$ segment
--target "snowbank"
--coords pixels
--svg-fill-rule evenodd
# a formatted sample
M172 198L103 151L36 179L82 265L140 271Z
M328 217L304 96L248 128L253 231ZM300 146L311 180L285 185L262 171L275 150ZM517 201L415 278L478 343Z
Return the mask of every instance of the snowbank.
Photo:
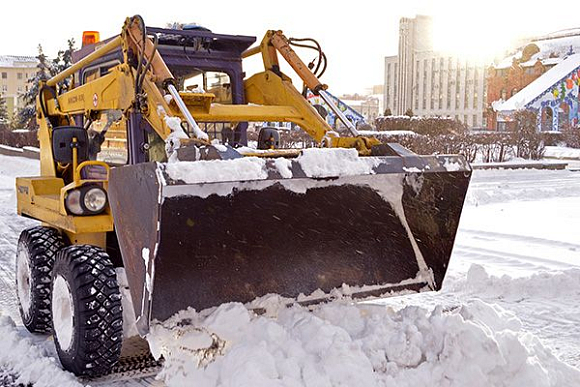
M155 356L163 355L166 359L164 369L159 376L170 386L242 386L426 386L579 386L580 372L556 359L535 337L521 331L522 324L514 315L497 306L492 306L478 300L447 310L439 306L431 310L415 306L409 306L397 311L389 307L365 304L353 305L343 300L315 307L312 311L301 306L269 308L264 316L257 316L238 303L224 304L208 313L197 313L192 310L184 311L165 323L155 325L149 338Z
M520 300L531 297L540 297L548 299L557 299L563 296L576 293L580 296L580 269L574 268L562 271L542 271L531 276L515 278L505 275L500 277L490 276L482 266L473 264L468 271L466 281L459 281L453 286L459 290L465 290L474 294L478 294L511 300L515 299Z
M2 349L0 352L0 368L9 370L17 375L16 382L25 384L33 383L35 387L50 387L54 386L65 387L82 387L83 385L79 383L73 375L63 370L54 358L49 356L45 350L33 344L30 340L19 333L12 319L6 316L0 316L0 337L2 337Z
M544 156L549 158L566 159L571 159L580 160L580 149L556 146L546 146Z

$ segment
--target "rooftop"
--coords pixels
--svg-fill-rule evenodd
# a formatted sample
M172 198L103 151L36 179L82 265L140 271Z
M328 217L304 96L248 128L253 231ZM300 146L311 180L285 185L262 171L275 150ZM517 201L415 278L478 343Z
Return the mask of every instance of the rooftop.
M4 55L0 55L0 67L5 68L33 68L37 66L38 62L37 58L33 56L22 56Z
M580 53L580 31L572 30L567 30L568 34L561 34L555 33L532 41L524 47L520 49L514 54L505 58L494 67L497 69L505 69L511 67L514 60L521 61L520 64L523 68L533 66L539 60L542 64L550 66L560 62L567 55L576 53ZM522 61L526 52L533 53L527 60ZM578 35L573 33L578 31Z
M580 53L568 56L555 66L550 69L513 96L503 103L494 105L495 111L512 111L521 109L542 95L554 85L568 76L571 72L580 68Z

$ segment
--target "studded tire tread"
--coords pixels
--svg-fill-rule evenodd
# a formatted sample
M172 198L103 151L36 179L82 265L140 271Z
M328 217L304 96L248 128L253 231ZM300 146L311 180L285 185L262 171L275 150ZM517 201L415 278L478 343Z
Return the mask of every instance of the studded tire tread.
M88 245L75 245L62 249L57 256L53 272L53 282L57 275L63 276L68 283L72 294L74 313L72 343L68 351L62 350L56 337L57 352L64 368L80 376L95 377L107 374L119 361L123 337L123 327L121 297L114 267L107 253L100 248Z
M30 271L30 310L28 315L24 312L22 304L19 298L19 307L22 320L24 325L30 332L37 333L46 333L51 331L51 274L57 252L65 246L63 238L59 232L53 228L42 226L38 226L32 228L26 229L20 234L17 255L21 249L26 249L28 255ZM18 274L16 277L18 282Z

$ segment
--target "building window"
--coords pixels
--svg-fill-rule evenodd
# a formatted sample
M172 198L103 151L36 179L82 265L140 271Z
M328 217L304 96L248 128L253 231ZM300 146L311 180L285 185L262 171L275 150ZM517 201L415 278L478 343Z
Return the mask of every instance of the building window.
M7 92L7 85L2 85L2 90L3 92Z
M440 60L439 85L439 110L443 110L443 74L444 60L442 57Z
M22 92L23 90L22 86L18 86L17 90L19 91L17 92Z
M434 91L435 85L434 83L435 79L435 59L433 58L431 62L431 82L430 87L431 99L430 108L433 109L434 109L435 90Z
M2 79L7 79L7 74L8 76L7 72L2 72Z
M484 109L486 108L487 92L487 88L485 82L484 84L483 93L482 104L482 108Z
M507 98L507 92L505 88L502 88L500 93L500 97L502 100L506 100Z
M23 73L17 73L17 78L18 80L22 80L23 78Z
M477 115L473 115L473 126L477 126Z
M478 94L476 90L473 95L473 108L477 108L478 100Z
M463 119L463 123L466 125L468 125L467 121L467 117L469 116L465 115L464 115Z

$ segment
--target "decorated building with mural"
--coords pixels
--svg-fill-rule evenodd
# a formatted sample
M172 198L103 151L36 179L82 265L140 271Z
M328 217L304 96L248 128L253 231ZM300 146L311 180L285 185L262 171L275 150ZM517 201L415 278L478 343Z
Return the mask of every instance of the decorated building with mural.
M312 91L308 90L306 96L308 100L326 120L331 127L336 130L340 129L341 124L339 120L336 116L320 96L315 95ZM341 111L347 119L357 126L363 123L368 123L363 115L363 114L340 99L333 95L327 92L327 93L335 104Z
M556 32L533 40L515 53L489 69L487 78L488 128L502 131L510 128L514 111L523 109L532 110L538 114L538 130L547 131L560 131L564 126L578 126L578 90L580 58L580 28Z
M508 130L515 111L523 109L534 111L538 118L538 131L560 131L567 127L578 127L579 121L580 54L573 54L568 56L562 61L506 101L494 104L494 108L497 113L497 130Z

